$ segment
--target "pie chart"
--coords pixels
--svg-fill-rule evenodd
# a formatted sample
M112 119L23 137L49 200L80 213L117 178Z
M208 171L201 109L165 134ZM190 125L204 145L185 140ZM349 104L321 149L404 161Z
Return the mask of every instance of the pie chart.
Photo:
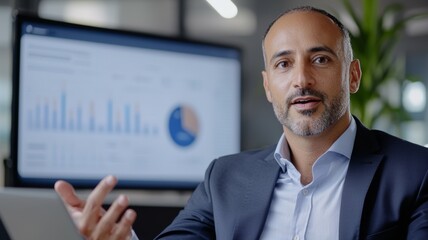
M174 108L169 117L169 132L172 139L175 144L181 147L185 147L189 146L194 143L197 138L199 131L199 122L197 116L195 112L191 107L184 105L180 105Z

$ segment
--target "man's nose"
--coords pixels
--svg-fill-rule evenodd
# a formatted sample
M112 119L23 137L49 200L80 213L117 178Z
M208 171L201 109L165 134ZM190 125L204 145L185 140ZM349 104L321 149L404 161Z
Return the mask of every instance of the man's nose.
M311 73L310 64L305 62L302 62L298 63L295 69L296 73L295 71L294 87L303 89L308 88L312 88L315 83L315 82Z

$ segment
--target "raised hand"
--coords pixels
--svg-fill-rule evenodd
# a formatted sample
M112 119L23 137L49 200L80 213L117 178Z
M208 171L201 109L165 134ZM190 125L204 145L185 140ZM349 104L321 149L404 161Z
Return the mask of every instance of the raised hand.
M63 201L67 208L81 234L87 239L93 240L97 239L110 240L129 239L131 235L132 225L136 218L136 213L131 209L127 209L128 205L128 198L121 194L112 204L108 210L103 209L102 205L106 197L112 190L117 183L117 179L112 176L108 176L103 179L100 182L90 194L86 201L78 197L75 192L73 186L66 182L61 180L55 183L55 189Z

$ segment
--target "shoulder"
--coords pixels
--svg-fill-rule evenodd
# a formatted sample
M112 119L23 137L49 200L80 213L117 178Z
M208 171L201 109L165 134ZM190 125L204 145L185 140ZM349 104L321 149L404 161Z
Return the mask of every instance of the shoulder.
M418 176L422 178L428 173L428 148L410 142L380 130L370 130L366 128L361 124L357 124L357 131L352 158L362 163L370 159L381 159L380 166L378 170L384 173L391 173L383 176L388 176L396 178L398 176L405 178L409 176Z
M219 158L215 160L215 164L218 165L222 165L224 164L229 165L242 164L251 162L256 161L269 161L269 159L273 159L273 155L276 145L269 145L271 146L266 146L261 148L243 151L235 154L226 155Z
M403 158L404 155L408 158L414 158L419 159L423 158L428 160L428 148L405 140L401 138L392 135L386 132L378 130L366 128L357 118L357 132L354 147L354 152L360 153L371 154L384 154L388 156L393 156Z
M228 155L223 156L218 158L213 161L208 168L206 173L206 177L214 177L212 176L220 177L224 177L232 175L236 176L241 175L250 175L254 174L254 171L257 171L267 166L279 166L276 162L273 156L276 145L273 145L261 148L252 150L243 151L239 153Z
M380 147L384 153L395 154L400 156L405 155L411 158L413 157L418 158L424 158L428 160L428 148L405 140L401 138L397 137L385 132L378 130L369 130L375 137L378 141Z
M377 143L377 149L371 154L380 156L381 162L378 171L382 173L382 176L387 178L389 182L394 183L395 187L399 185L399 181L406 184L408 189L411 182L420 184L427 177L428 171L428 148L415 144L379 130L370 130L371 135Z

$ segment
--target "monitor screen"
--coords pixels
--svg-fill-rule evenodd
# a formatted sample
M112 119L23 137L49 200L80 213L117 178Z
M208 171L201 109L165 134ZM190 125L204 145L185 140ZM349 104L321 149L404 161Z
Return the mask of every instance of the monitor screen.
M14 42L11 156L14 174L14 185L25 186L51 186L58 179L66 179L78 187L93 187L104 175L113 174L119 178L119 187L130 188L192 188L202 181L206 167L215 157L240 151L240 94L241 72L240 51L235 47L127 31L85 26L50 20L18 13L14 20Z

